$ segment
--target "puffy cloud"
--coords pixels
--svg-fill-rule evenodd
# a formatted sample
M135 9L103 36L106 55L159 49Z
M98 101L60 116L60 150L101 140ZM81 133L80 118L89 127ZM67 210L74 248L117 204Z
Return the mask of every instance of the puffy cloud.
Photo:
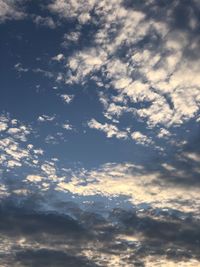
M152 140L145 135L138 131L136 131L132 133L131 136L134 141L135 139L135 142L140 144L147 145L152 143Z
M163 128L162 127L159 131L158 136L157 134L158 138L167 138L171 136L171 134L167 129Z
M96 129L104 132L108 138L115 137L121 139L126 139L128 137L126 132L124 131L120 131L115 125L109 124L107 123L103 124L99 122L94 119L93 119L88 122L88 126L93 129Z
M91 74L100 69L103 65L107 57L105 51L92 48L91 50L80 52L77 54L69 58L67 67L68 66L72 73L75 73L66 78L66 83L70 84L73 83L77 83L82 82L84 85L85 79L86 77Z
M7 20L18 20L24 18L26 15L22 7L22 5L27 1L25 0L15 0L17 1L9 0L0 0L0 23L1 23Z
M61 18L70 19L78 19L78 21L82 24L83 24L87 23L90 19L90 13L96 1L94 0L85 1L81 0L76 1L72 0L65 2L67 1L61 0L56 0L49 4L48 6L49 10L53 12L58 14Z

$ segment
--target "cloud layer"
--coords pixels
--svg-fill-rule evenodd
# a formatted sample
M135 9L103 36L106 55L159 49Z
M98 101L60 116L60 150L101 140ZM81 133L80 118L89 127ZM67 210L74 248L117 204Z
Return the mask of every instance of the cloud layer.
M65 266L67 261L68 266L106 266L110 267L129 266L153 267L160 266L199 266L200 223L200 199L199 194L200 178L200 151L199 131L200 113L199 42L200 6L197 0L186 1L178 0L174 1L152 0L143 1L115 0L54 0L48 1L0 0L0 21L4 43L1 47L3 67L0 82L0 100L2 107L0 118L0 242L1 265L6 266Z

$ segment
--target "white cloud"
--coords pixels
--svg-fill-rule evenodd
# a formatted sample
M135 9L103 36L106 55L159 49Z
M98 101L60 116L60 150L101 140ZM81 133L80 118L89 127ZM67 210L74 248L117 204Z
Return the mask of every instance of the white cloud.
M21 167L22 165L19 161L11 160L10 159L7 163L7 166L10 168L17 167Z
M62 128L66 130L71 130L69 131L73 130L73 126L72 125L68 123L64 123L63 125L62 123Z
M56 82L59 82L57 83L64 81L64 75L62 73L58 73L56 78Z
M199 192L198 188L193 187L190 189L186 187L178 186L171 186L167 184L165 179L160 179L160 170L152 172L145 172L142 166L129 163L121 164L115 164L107 163L99 168L90 171L84 170L80 171L80 173L74 173L70 179L67 178L57 179L57 186L56 190L67 192L70 192L77 195L86 197L99 195L108 197L110 199L113 197L127 196L134 206L135 205L143 203L147 203L153 207L177 209L184 212L194 212L196 216L200 216L198 205L200 204ZM171 171L176 171L168 164L162 166ZM196 203L193 202L195 198Z
M37 175L28 175L26 178L27 181L29 182L38 183L36 182L41 182L43 179L44 181L44 177Z
M193 161L194 162L199 163L200 161L200 154L193 152L187 152L189 153L184 153L183 155L188 161L188 159Z
M39 155L43 155L44 153L45 152L41 149L33 149L34 154Z
M73 95L64 94L60 95L61 99L66 103L68 104L71 103L74 97L74 95Z
M7 128L8 127L6 122L0 122L0 132L3 131L5 131Z
M152 142L152 140L145 135L138 131L136 131L132 133L131 136L133 140L137 143L145 145L151 144Z
M60 54L56 55L56 56L51 59L57 61L58 61L58 62L64 59L65 58L63 54Z
M13 137L14 139L19 140L24 142L27 141L27 137L31 132L31 128L22 124L21 125L18 123L13 125L17 126L19 127L13 127L11 126L8 130L7 128L7 133Z
M48 115L42 115L40 116L39 116L37 120L40 122L54 121L56 117L55 115L50 116Z
M115 138L122 139L126 139L128 137L126 132L125 131L121 131L114 125L106 123L104 124L100 123L94 119L93 119L88 122L88 126L93 129L96 129L104 132L108 138L117 137Z
M4 127L4 131L0 139L0 164L1 168L5 171L10 171L8 170L26 166L33 166L38 159L41 154L42 150L36 149L33 145L28 142L29 137L32 131L32 129L29 125L25 125L19 121L15 119L11 119L9 115L2 115L0 118L0 124L5 123Z
M49 162L47 162L41 165L41 169L45 174L46 175L51 178L51 177L55 177L56 175L56 170L53 163Z
M99 70L104 64L107 58L106 52L102 50L98 50L94 48L92 48L92 49L77 53L77 54L69 58L67 66L74 74L69 76L65 79L67 84L76 83L82 82L84 85L84 83L86 76Z
M162 127L159 131L158 136L157 134L158 138L167 138L171 136L171 134L167 129L163 128Z
M49 10L53 12L58 14L60 17L68 19L75 19L77 18L80 23L83 24L87 23L90 19L90 12L94 6L94 5L96 1L94 0L85 0L87 1L79 0L76 1L72 0L67 1L63 0L55 0L55 1L48 5Z

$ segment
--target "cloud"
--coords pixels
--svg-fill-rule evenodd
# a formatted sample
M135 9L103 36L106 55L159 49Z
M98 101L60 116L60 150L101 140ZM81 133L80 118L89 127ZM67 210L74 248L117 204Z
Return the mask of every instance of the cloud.
M107 123L103 124L99 122L94 119L93 119L88 122L88 126L93 129L96 129L104 132L108 138L115 137L121 139L126 139L128 137L126 132L124 131L120 131L115 125L109 124Z
M192 152L185 152L183 155L185 158L193 161L198 163L200 160L200 155L198 153Z
M56 24L52 18L50 17L43 17L39 15L35 15L37 16L33 16L33 21L37 26L41 26L51 28L49 29L54 29L56 28Z
M145 144L151 144L152 142L152 140L145 135L140 132L136 131L131 134L132 139L136 141L136 143Z
M42 115L40 116L39 116L37 120L40 122L54 121L56 117L55 115L51 116L47 115Z
M7 128L7 123L1 121L0 124L0 132L5 131Z
M74 95L64 94L63 94L59 96L61 97L61 98L64 102L65 103L69 104L70 103L71 103L74 97Z
M64 123L63 125L62 123L62 128L68 131L69 129L70 131L73 130L73 126L72 125L68 123Z
M42 74L46 77L49 78L53 78L54 76L54 74L50 71L44 70L40 68L37 68L32 70L34 73L38 73Z
M23 19L26 15L26 13L24 11L23 4L26 3L26 0L19 0L15 1L11 0L0 0L0 23L2 23L6 21L7 20L18 20Z
M158 136L158 138L168 138L172 135L171 134L167 129L163 128L162 127L159 131Z
M26 178L27 181L32 182L40 182L45 178L37 175L28 175Z
M19 72L27 72L30 70L28 68L24 68L20 62L16 64L15 63L14 68Z
M136 264L140 266L157 266L158 263L164 266L189 266L191 267L198 266L199 262L198 244L199 240L199 221L194 219L190 214L184 213L180 213L175 210L162 210L149 208L145 210L122 210L118 208L109 213L108 217L104 218L92 212L84 211L78 206L71 202L65 203L68 210L74 211L76 218L64 213L42 211L36 201L44 201L37 194L33 194L27 201L18 205L16 201L18 198L13 198L8 197L1 202L0 213L2 219L0 225L2 240L1 251L3 263L12 265L17 263L24 266L32 264L39 266L46 264L53 264L57 266L63 266L67 261L69 266L100 266L105 265L109 267Z
M73 56L68 59L68 63L67 65L73 74L67 77L66 82L67 84L80 83L84 84L85 80L85 78L96 71L97 71L101 68L104 63L106 59L106 53L102 50L97 50L93 47L91 50L80 52Z
M65 33L63 37L62 47L67 48L68 48L68 46L72 44L76 44L78 41L80 37L80 33L79 31L75 31L73 32L67 33L67 34Z
M124 107L115 105L116 104L110 104L108 108L106 110L110 112L104 114L107 119L112 120L114 124L108 123L101 123L94 119L92 119L88 122L88 126L93 129L95 129L104 132L108 138L116 137L118 139L130 139L134 140L136 144L138 144L147 146L151 145L152 146L154 145L154 141L151 138L144 134L138 131L135 131L131 133L131 128L129 127L124 128L126 129L120 130L115 124L120 124L118 120L112 118L111 114L116 114L117 118L121 113ZM162 147L156 146L155 147L155 148L160 150L161 148Z
M12 170L16 170L18 168L30 167L30 166L34 167L38 162L38 157L42 155L43 151L44 150L35 148L30 142L29 144L29 139L33 131L30 125L26 125L18 120L10 118L9 114L4 114L0 116L0 125L2 125L2 134L0 137L0 149L1 153L0 160L0 164L2 171L4 175Z
M58 250L48 249L43 249L36 249L35 250L31 249L25 250L17 253L16 257L16 261L19 262L24 265L24 266L28 264L40 266L48 265L52 265L60 267L65 265L67 261L67 263L69 267L74 267L78 266L89 267L96 266L96 264L94 263L90 263L87 259L87 258L71 255Z
M1 115L0 120L0 164L1 168L0 205L1 255L4 266L21 265L62 265L68 262L69 266L121 266L125 265L148 266L199 266L199 221L200 215L199 180L200 170L199 165L200 155L196 140L193 149L189 143L178 145L165 158L158 155L147 162L144 154L141 165L132 163L109 163L93 168L67 168L58 158L52 158L31 143L33 128L7 115ZM187 135L187 124L191 119L199 121L199 81L198 38L193 36L198 27L198 21L193 12L193 20L186 16L188 22L182 22L176 13L180 7L180 2L167 3L151 0L139 4L140 1L105 0L101 1L71 1L54 0L48 6L50 11L59 15L60 20L74 24L82 24L64 36L65 46L73 44L72 54L56 54L52 59L64 65L64 71L57 74L38 68L33 71L55 79L60 83L66 81L67 87L75 84L84 85L88 82L96 85L97 95L102 105L102 115L106 118L99 121L93 118L86 122L89 128L100 131L108 138L127 139L138 144L156 146L156 141L174 144L180 142L174 133L182 124L183 136ZM67 134L65 130L73 130L72 125L68 122L59 124L60 131L46 136L45 141L49 145L64 142ZM94 30L86 46L80 42L83 33L91 28ZM38 122L55 121L55 116L40 115ZM68 105L73 99L73 95L57 94ZM20 72L27 72L18 62L15 68ZM47 23L47 17L39 17L37 23ZM140 161L139 154L135 145L135 160ZM150 156L152 147L144 148ZM52 151L57 151L57 147L51 147ZM94 26L88 28L88 23Z
M63 132L60 131L56 132L56 133L52 135L53 134L48 134L45 139L45 143L50 144L51 144L55 145L60 144L64 142L66 142L66 137L63 131L61 131Z
M56 55L56 56L51 59L57 61L58 61L58 62L64 59L65 58L63 54L60 54Z
M90 13L96 1L84 1L80 0L76 1L71 0L67 2L63 0L55 0L50 4L48 5L48 9L52 12L57 13L61 18L68 19L78 19L79 23L84 24L88 22L91 18Z
M44 209L48 207L52 210L56 209L57 212L64 212L64 207L57 207L56 202L71 201L80 205L83 210L91 210L98 214L105 215L116 208L125 209L134 209L147 211L150 207L158 210L158 215L162 210L170 213L169 209L176 209L178 212L191 214L198 219L200 215L198 206L200 202L197 184L192 182L194 178L195 172L199 173L198 165L195 160L191 159L191 165L186 164L186 167L180 168L186 163L183 157L178 163L161 162L159 166L149 168L139 165L135 165L131 163L115 164L117 163L108 163L103 165L98 168L89 170L85 169L74 170L70 169L66 170L58 168L55 161L40 162L40 169L37 174L29 174L25 179L27 187L29 187L30 182L34 183L32 190L36 192L40 195L42 192L46 192ZM188 175L187 167L192 174Z

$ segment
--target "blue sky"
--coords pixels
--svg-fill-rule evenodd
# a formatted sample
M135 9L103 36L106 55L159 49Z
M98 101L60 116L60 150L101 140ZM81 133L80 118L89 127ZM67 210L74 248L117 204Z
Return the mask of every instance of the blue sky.
M144 220L150 230L141 229L142 239L132 233L117 233L109 242L124 242L127 252L133 239L145 247L155 232L151 221L169 224L177 223L184 231L188 229L187 218L192 221L191 231L200 231L196 226L199 219L200 151L200 78L199 41L200 5L198 0L185 1L123 0L55 0L49 1L13 0L0 0L0 31L1 35L0 48L0 163L1 185L0 192L2 211L7 217L10 209L12 215L14 210L13 225L20 208L22 214L32 213L40 229L41 218L37 214L45 217L47 213L57 217L59 226L59 217L64 214L75 222L84 226L89 222L79 215L90 213L95 220L92 231L100 235L95 228L96 223L101 225L117 223L119 228L128 221L131 213L136 213L138 225ZM102 266L101 257L104 257L106 266L122 266L121 255L125 257L127 266L132 266L128 258L129 254L121 249L109 259L100 249L95 251L91 249L89 254L78 246L73 255L72 266L78 266L79 256L86 257L81 266L88 266L85 261L90 259L93 265ZM170 242L165 246L176 254L182 241L184 253L190 253L190 259L185 256L179 256L179 266L198 266L200 260L196 254L196 247L185 241L183 236L177 237L178 242L171 247ZM156 261L160 262L160 266L168 266L178 260L170 256L164 260L163 251L152 257L154 248L151 244L139 266L157 266ZM4 262L10 266L9 260L19 262L19 266L29 266L34 260L31 253L41 253L35 250L19 259L13 258L14 249L10 248L11 258L2 257ZM22 230L20 239L25 240L19 244L21 253L25 253L24 243L32 246L37 237L27 238ZM117 219L110 215L118 208L121 212ZM68 252L61 246L58 259ZM7 242L16 242L2 230ZM156 236L160 243L166 242L164 235ZM121 216L126 211L127 221L122 223ZM34 264L44 264L39 255ZM56 266L65 266L57 262L57 255L53 254ZM58 235L54 242L63 242ZM101 224L98 220L99 216L105 221ZM77 237L73 236L73 242L77 243ZM41 240L40 249L45 249ZM18 222L23 230L23 222ZM168 239L176 235L175 231ZM52 244L48 245L52 253ZM135 262L140 260L135 256Z

